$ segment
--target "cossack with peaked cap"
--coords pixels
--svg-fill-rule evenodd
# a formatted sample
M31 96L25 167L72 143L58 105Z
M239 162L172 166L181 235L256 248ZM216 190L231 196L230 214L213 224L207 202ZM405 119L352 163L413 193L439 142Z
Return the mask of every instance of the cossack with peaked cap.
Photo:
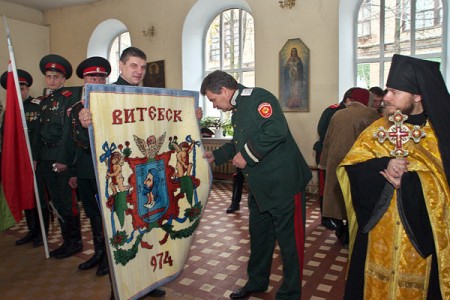
M81 62L77 68L76 73L79 78L83 78L87 75L92 76L99 76L108 77L111 71L111 66L109 62L109 61L102 57L96 56L88 58Z
M43 57L40 62L40 68L41 72L45 75L46 71L55 71L61 73L65 76L66 80L70 78L72 74L72 67L69 61L64 58L64 57L54 54L50 54Z
M32 85L33 81L33 79L31 75L26 71L21 69L17 69L19 84L25 84L29 87ZM7 87L7 76L8 72L6 70L1 76L0 80L1 84L1 85L5 90Z

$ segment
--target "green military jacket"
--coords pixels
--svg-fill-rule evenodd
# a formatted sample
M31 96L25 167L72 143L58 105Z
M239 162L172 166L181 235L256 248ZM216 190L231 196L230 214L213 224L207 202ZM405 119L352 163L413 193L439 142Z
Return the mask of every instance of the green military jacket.
M23 105L25 116L27 127L28 134L30 142L31 143L33 137L36 133L36 132L39 127L40 115L40 106L41 99L29 96L26 100L23 101Z
M66 164L68 166L72 176L76 176L78 178L87 178L94 179L95 177L94 167L91 152L88 129L82 126L78 116L79 112L84 106L80 100L74 104L69 110L69 115L64 127L63 150L59 157L58 162Z
M62 87L43 98L40 104L40 121L36 129L36 132L33 137L32 148L34 152L33 157L37 160L58 160L58 157L63 149L63 128L68 116L68 110L73 104L81 99L81 89L78 87Z
M261 212L266 211L278 205L283 201L292 201L295 194L304 191L312 176L310 169L303 157L289 129L287 122L276 97L268 91L261 88L250 89L238 84L237 97L232 103L234 107L232 121L234 132L232 141L213 151L216 164L220 165L232 159L240 151L247 163L243 172Z
M313 149L314 150L320 154L322 151L324 141L327 130L331 119L334 114L339 110L346 108L346 106L343 102L339 102L341 103L331 105L324 110L320 118L318 123L317 130L319 136L319 140L314 144Z

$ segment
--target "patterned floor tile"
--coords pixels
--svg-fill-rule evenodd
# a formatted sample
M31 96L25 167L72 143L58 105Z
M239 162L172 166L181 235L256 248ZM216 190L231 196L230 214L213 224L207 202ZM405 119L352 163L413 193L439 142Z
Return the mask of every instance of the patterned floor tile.
M227 299L232 291L246 285L246 267L249 257L248 210L246 203L246 190L244 193L240 211L233 214L224 213L231 199L231 185L224 182L214 182L201 223L196 233L185 268L179 277L164 286L167 293L165 300ZM0 299L41 299L45 300L60 299L110 299L110 284L107 276L99 277L95 275L95 269L87 271L77 271L78 264L89 258L93 252L90 231L90 224L82 213L82 226L84 251L72 257L63 260L45 259L43 248L34 248L30 245L15 246L14 241L26 234L26 224L24 220L12 228L0 234L0 288L2 292ZM332 231L325 229L320 223L320 212L317 201L310 197L307 204L305 256L302 299L342 299L348 251L342 247ZM255 293L248 299L263 300L275 299L275 294L282 281L282 267L279 247L275 248L269 290L265 293ZM54 249L60 244L61 238L58 225L54 222L50 228L49 248Z

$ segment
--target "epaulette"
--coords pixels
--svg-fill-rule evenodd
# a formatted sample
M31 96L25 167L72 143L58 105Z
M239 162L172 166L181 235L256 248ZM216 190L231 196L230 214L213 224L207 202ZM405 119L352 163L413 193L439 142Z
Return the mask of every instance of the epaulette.
M334 104L328 107L334 109L339 107L340 105L340 103L335 103L337 104Z
M61 92L61 96L62 95L66 97L70 97L73 93L72 92L68 90L65 90Z
M34 104L40 105L39 104L41 103L41 98L33 98L30 102Z
M240 95L243 96L250 96L253 90L253 88L246 88L242 90Z

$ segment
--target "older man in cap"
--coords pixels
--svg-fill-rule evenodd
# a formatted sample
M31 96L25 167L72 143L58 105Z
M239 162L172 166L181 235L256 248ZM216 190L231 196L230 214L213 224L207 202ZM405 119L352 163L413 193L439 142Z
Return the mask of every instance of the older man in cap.
M394 55L387 81L387 93L384 98L384 109L385 117L375 122L362 133L338 168L337 173L345 198L350 227L350 257L345 299L450 299L450 290L448 270L450 270L450 171L450 97L437 63L400 55Z
M66 164L58 163L58 157L63 149L63 131L64 125L67 120L68 110L75 102L79 101L81 92L81 88L68 88L64 87L65 80L71 77L72 73L72 66L66 59L58 55L51 54L42 58L40 62L40 68L45 77L46 86L51 90L49 94L43 98L40 104L40 125L33 139L34 149L38 149L33 155L34 159L38 162L38 174L42 179L43 183L40 187L40 196L44 197L44 191L47 190L51 200L57 211L63 239L63 244L56 249L50 252L50 256L56 258L65 258L81 251L83 247L82 243L80 227L80 217L78 208L74 194L68 183L70 175Z
M344 223L347 219L344 200L342 194L336 175L336 168L345 156L352 146L354 142L362 131L379 117L376 110L367 106L369 102L370 95L369 90L362 88L354 87L346 101L347 108L337 111L331 119L325 137L319 167L321 169L326 170L327 175L325 179L322 216L333 220L336 225L335 233L338 238L344 245L348 245L348 226Z
M108 274L109 268L105 247L101 214L96 199L98 193L94 169L89 140L88 130L82 126L79 120L78 115L81 109L84 108L84 95L80 100L73 105L69 110L68 120L65 124L63 137L63 144L64 150L57 161L68 165L70 170L70 175L69 184L73 189L78 188L78 194L83 204L84 210L90 221L95 252L91 258L78 266L78 270L88 270L98 265L96 275L101 276ZM76 70L77 76L83 80L84 84L104 84L111 71L110 63L103 57L94 56L86 59L80 63Z
M29 138L31 140L36 131L38 125L40 113L39 105L41 101L39 98L33 98L30 94L30 88L33 82L32 76L25 70L17 69L18 77L21 93ZM32 209L24 209L28 230L28 234L14 243L17 245L21 245L32 241L35 247L42 245L42 234L40 230L38 212L36 207ZM48 206L47 202L45 198L40 199L46 234L48 234L48 223L49 219ZM0 79L2 87L6 89L7 85L7 72L4 72ZM2 137L4 128L2 123Z

